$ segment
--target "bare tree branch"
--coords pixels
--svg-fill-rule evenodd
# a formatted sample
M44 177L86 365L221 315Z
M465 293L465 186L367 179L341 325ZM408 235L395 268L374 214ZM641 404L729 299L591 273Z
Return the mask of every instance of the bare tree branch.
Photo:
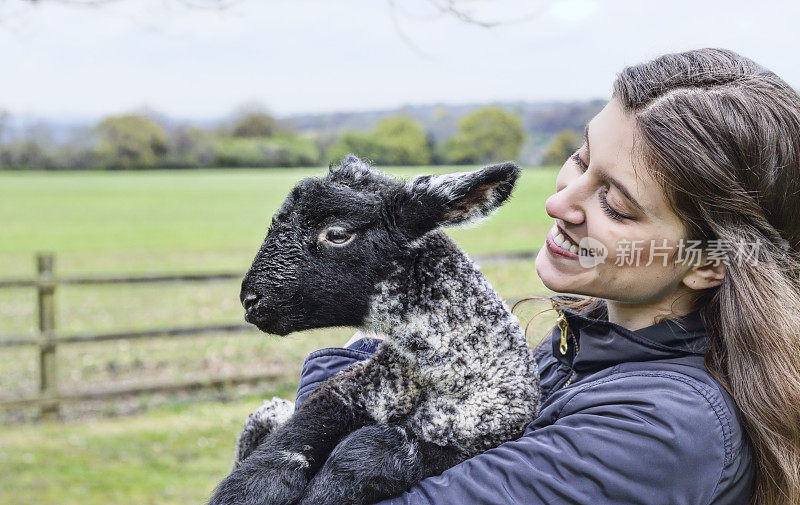
M435 57L421 48L406 34L401 25L398 16L398 8L395 0L387 0L390 10L391 19L398 37L411 49L420 56L431 61L436 61Z
M497 2L493 0L485 0L481 1L471 0L428 0L440 13L454 17L459 20L464 22L485 28L491 28L503 25L516 24L527 22L540 16L553 2L553 0L541 0L534 2L527 2L528 5L536 5L535 9L529 10L511 18L496 20L492 20L480 19L471 13L468 6L478 4L490 5Z
M243 0L175 0L179 3L188 8L197 9L210 9L223 10L228 9L241 2Z
M427 0L437 14L444 17L452 17L465 23L488 29L506 25L517 24L527 22L540 16L550 7L554 0L534 0L527 3L536 7L511 18L496 20L481 19L471 12L470 6L482 5L487 7L498 2L494 0ZM436 60L435 57L420 47L404 30L400 18L402 0L387 0L393 25L398 36L407 46L420 56L430 60ZM411 13L407 11L402 13L406 17L410 17Z
M242 1L243 0L174 0L174 2L188 8L197 9L226 9ZM48 3L55 3L79 7L102 7L110 4L123 2L125 0L24 0L31 4L36 4L40 5Z
M524 23L536 18L545 12L555 0L529 0L523 4L525 7L514 6L511 10L520 12L504 19L488 19L474 12L501 4L501 0L426 0L437 16L454 18L464 23L488 29L506 25ZM419 17L409 10L401 11L402 5L408 3L404 0L387 0L392 22L399 38L418 55L430 60L437 59L417 44L405 31L401 18ZM185 8L197 10L225 10L245 1L243 0L163 0L166 7L171 2ZM114 4L121 4L126 0L21 0L22 4L34 5L57 4L72 6L80 8L99 8ZM0 0L0 7L8 1Z

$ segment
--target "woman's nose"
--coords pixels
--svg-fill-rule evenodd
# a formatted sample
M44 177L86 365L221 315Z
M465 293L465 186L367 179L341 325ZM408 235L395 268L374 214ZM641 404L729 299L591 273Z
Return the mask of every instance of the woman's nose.
M585 218L584 211L575 195L570 192L567 187L547 198L545 205L545 210L550 217L574 224L581 224Z

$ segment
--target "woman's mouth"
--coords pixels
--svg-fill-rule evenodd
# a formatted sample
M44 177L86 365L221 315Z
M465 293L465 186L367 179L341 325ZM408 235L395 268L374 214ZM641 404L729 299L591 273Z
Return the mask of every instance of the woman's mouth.
M555 224L548 233L546 239L546 244L547 248L552 254L571 259L578 259L579 257L578 253L579 249L578 245L574 244L559 231Z

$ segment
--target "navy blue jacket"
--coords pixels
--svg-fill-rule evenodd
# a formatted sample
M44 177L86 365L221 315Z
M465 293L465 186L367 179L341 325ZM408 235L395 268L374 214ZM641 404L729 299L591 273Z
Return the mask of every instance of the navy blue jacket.
M745 505L751 503L754 487L753 452L734 401L705 368L703 356L708 346L707 334L698 313L633 331L608 321L605 305L591 314L563 309L567 324L567 353L560 352L561 332L558 327L535 349L543 388L541 413L527 428L521 438L503 444L454 466L440 475L423 480L399 497L383 501L380 505L579 504ZM354 362L368 358L381 341L363 338L348 348L321 349L310 354L303 365L297 399L298 406L324 380Z

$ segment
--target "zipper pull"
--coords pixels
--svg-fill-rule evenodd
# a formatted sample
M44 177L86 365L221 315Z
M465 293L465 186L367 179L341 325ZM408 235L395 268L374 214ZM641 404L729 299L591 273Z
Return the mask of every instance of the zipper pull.
M563 355L566 355L568 349L567 336L569 328L566 318L563 312L559 312L559 316L557 322L557 324L560 330L560 345L559 349Z

